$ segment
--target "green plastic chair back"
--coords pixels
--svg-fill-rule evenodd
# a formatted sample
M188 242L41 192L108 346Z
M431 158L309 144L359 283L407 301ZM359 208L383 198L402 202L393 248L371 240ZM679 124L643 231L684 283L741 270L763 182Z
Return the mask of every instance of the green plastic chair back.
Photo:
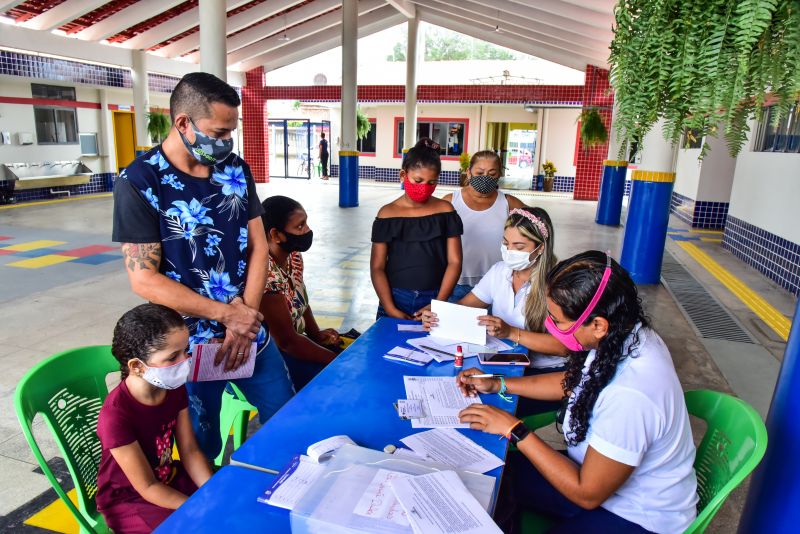
M99 412L103 402L107 395L106 377L110 372L119 371L119 364L112 355L110 346L91 346L64 351L54 355L33 367L20 381L15 392L15 409L25 437L39 465L58 495L79 523L82 533L109 532L102 517L96 508L97 477L102 448L96 431ZM78 509L73 505L47 463L34 437L32 430L33 419L37 414L41 415L53 435L70 473L77 493Z
M707 422L707 429L697 450L694 465L698 483L697 493L699 497L697 519L686 529L685 534L693 534L703 532L732 491L754 470L764 456L767 444L767 430L759 414L746 402L726 394L707 390L686 391L685 396L688 413ZM546 532L553 523L546 517L526 512L522 518L522 534L532 534ZM525 418L526 425L532 429L540 428L555 421L555 411Z
M766 428L759 414L746 402L726 394L707 390L697 390L684 393L689 413L707 422L707 429L697 451L694 465L698 481L698 516L685 533L696 533L703 532L732 491L754 470L764 456L768 439Z
M235 384L229 383L234 392L234 396L226 390L223 393L220 417L220 431L222 446L219 454L214 461L215 466L221 467L224 459L226 445L232 426L233 428L233 450L237 450L246 439L250 412L258 410L248 402L243 394Z

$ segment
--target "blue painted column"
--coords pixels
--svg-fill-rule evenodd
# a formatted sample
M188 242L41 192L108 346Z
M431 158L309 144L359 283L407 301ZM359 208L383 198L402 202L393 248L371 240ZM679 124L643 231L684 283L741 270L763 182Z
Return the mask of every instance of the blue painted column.
M339 152L339 206L345 208L358 207L358 155L356 138L357 92L357 49L358 27L358 9L357 0L342 0L342 74L341 97L341 132Z
M800 523L800 418L797 413L800 402L800 300L798 300L793 322L766 422L769 443L764 457L752 478L745 507L740 520L739 533L744 534L759 532L768 532L772 534L797 533Z
M355 151L339 151L339 206L344 208L355 207L359 206L358 195L358 184L359 152Z
M605 160L604 165L597 209L596 216L596 223L605 225L618 226L620 222L624 193L628 162L621 160Z
M620 263L629 273L636 284L657 284L660 280L660 273L669 220L670 204L675 176L675 172L633 171L631 197L628 209Z

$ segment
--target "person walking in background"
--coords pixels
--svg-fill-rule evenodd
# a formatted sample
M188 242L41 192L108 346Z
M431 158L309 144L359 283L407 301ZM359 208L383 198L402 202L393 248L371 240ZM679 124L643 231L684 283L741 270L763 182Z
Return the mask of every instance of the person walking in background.
M328 164L329 155L328 146L328 142L325 137L325 133L323 131L320 135L321 139L318 147L320 152L318 153L322 168L322 179L326 181L329 177Z

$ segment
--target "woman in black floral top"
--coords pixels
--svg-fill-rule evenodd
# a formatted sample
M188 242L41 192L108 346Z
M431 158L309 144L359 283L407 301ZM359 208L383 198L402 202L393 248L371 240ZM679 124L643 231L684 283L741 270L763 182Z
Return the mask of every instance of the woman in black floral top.
M268 275L260 310L264 317L264 321L282 353L296 390L300 389L306 384L336 356L336 348L339 343L339 333L333 329L320 329L312 313L303 279L303 261L301 253L307 251L311 246L313 234L307 223L307 214L301 205L293 199L283 196L272 196L261 203L265 212L262 216L269 246Z

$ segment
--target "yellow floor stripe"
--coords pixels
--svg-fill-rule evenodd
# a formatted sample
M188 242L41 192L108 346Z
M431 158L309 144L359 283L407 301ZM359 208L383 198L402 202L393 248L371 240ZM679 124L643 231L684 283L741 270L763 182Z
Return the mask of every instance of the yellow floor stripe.
M24 524L64 534L78 534L80 530L78 523L72 514L61 499L58 499L43 509L24 521ZM71 501L77 506L77 496L75 488L67 493Z
M707 234L722 235L724 231L718 230L697 230L693 229L688 231L691 233L702 234Z
M722 242L722 238L702 237L700 237L700 240L704 242L716 243L720 243Z
M1 249L19 252L25 251L29 251L44 248L65 244L67 242L48 240L38 240L30 242L21 243L4 247L0 247Z
M54 265L77 259L78 257L55 255L46 255L35 258L31 258L6 264L8 266L33 269L45 267Z
M111 197L113 193L101 193L103 194L86 195L82 195L70 198L49 200L44 201L30 202L0 206L0 210L14 209L45 205L56 204L75 201Z
M740 280L724 268L707 254L691 242L678 242L677 244L732 292L785 341L787 340L791 324L790 320Z

